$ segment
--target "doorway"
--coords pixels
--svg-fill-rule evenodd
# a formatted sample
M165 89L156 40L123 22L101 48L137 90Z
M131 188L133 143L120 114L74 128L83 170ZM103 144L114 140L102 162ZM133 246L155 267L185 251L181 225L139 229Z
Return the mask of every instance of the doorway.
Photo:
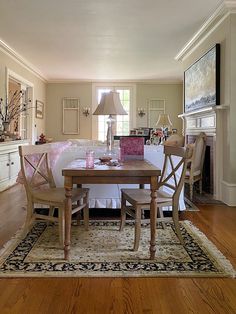
M33 84L17 74L7 68L6 75L6 94L8 98L8 103L12 101L12 99L14 103L14 98L17 94L17 98L15 102L15 110L17 110L24 105L27 110L19 113L10 123L10 132L16 135L16 137L25 140L29 140L30 142L34 142L34 109L32 105L33 103Z

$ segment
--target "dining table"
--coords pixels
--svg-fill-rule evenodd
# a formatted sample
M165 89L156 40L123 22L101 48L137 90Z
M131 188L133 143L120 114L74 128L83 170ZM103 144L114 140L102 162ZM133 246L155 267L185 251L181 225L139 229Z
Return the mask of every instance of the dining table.
M161 170L147 160L131 160L120 163L104 163L97 161L95 163L94 168L90 169L86 168L84 160L78 159L71 162L61 170L64 177L64 184L66 200L65 203L65 229L64 252L64 258L69 261L70 253L71 238L72 202L72 191L73 185L82 186L82 184L138 184L142 186L145 184L150 184L151 197L150 212L150 259L155 259L156 243L156 232L157 210L157 201L156 203L157 194L158 178L161 174Z

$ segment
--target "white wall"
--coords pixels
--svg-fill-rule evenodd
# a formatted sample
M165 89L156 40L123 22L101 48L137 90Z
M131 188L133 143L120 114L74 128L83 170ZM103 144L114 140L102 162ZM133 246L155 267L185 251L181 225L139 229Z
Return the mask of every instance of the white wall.
M26 80L32 83L34 87L34 93L32 101L34 107L36 99L43 101L46 107L46 83L16 61L11 57L7 53L0 49L0 97L5 99L6 95L6 68L7 68ZM34 129L34 133L39 135L41 132L45 133L45 119L36 119L34 114L33 117L33 121L32 121Z
M136 108L145 108L146 115L141 118L137 114L137 127L144 127L148 125L148 117L147 113L148 109L148 100L153 99L164 99L166 106L166 113L170 115L170 118L173 124L171 128L176 128L179 134L183 133L182 132L182 119L178 118L178 114L182 113L183 99L183 83L175 84L163 84L159 83L153 84L142 83L138 83L136 88L137 92L137 103Z
M92 83L79 83L51 83L47 84L47 104L48 104L46 112L46 132L48 137L51 137L55 140L64 140L70 138L81 138L92 139L92 113L86 118L82 113L82 107L90 107L92 112ZM173 128L177 128L180 134L182 130L182 120L176 117L182 112L182 83L176 84L156 84L138 83L136 84L132 83L132 86L136 86L135 91L136 89L136 103L133 107L136 117L136 123L133 127L147 126L147 114L141 119L137 114L137 108L142 107L146 108L147 101L152 98L160 98L166 100L166 112L170 114L173 124ZM62 135L62 101L63 97L76 97L80 99L80 133L77 135ZM104 83L105 85L109 83Z
M225 112L224 127L225 136L224 147L224 160L223 165L224 169L223 174L224 180L231 183L236 181L236 155L232 152L235 152L236 142L232 140L232 131L235 130L236 135L236 126L235 112L235 102L236 98L233 91L236 88L232 86L236 83L233 77L236 73L235 69L235 61L232 55L232 47L234 47L236 42L235 33L233 34L232 30L233 23L236 23L236 20L229 16L183 61L183 70L187 69L190 65L198 59L213 46L217 43L220 43L221 47L221 77L220 82L221 94L220 101L221 105L228 105L230 109Z
M230 97L229 95L230 101L229 124L228 143L230 159L230 169L228 174L229 182L236 184L236 142L235 138L236 134L236 14L230 14L230 27L231 25L230 38Z
M186 56L183 62L183 70L187 69L190 65L198 59L212 47L217 43L220 43L221 49L221 62L220 87L221 91L220 104L228 106L228 109L224 110L223 117L223 126L222 130L224 139L222 153L223 151L223 161L222 165L223 169L223 179L221 183L222 187L222 200L229 205L235 206L236 202L236 143L235 139L236 131L236 63L235 59L236 53L236 13L230 13L227 17L216 25L212 25L200 36L198 41L195 44L190 52Z
M63 140L70 138L76 138L91 139L92 135L92 115L85 117L82 113L82 107L88 107L92 108L92 83L47 83L47 104L48 104L46 112L46 133L48 137L52 137L54 141ZM64 97L70 97L79 98L80 104L80 130L78 135L66 135L62 133L62 118L63 114L62 105Z

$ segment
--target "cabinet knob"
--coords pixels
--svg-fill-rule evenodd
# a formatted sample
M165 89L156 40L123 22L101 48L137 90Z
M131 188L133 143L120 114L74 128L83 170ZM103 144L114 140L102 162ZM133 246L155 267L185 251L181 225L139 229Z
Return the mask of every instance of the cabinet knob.
M11 165L15 164L13 163L15 162L11 162Z
M9 166L11 164L7 163L6 166Z

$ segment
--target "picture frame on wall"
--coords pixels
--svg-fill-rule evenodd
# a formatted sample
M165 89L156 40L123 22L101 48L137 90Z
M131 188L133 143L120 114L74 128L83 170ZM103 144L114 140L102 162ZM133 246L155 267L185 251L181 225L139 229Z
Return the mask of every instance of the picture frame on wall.
M36 100L36 118L41 119L45 118L44 117L44 103L42 101Z
M220 103L220 44L217 44L212 48L193 64L184 72L184 103L185 113L189 112L207 107L219 105Z

